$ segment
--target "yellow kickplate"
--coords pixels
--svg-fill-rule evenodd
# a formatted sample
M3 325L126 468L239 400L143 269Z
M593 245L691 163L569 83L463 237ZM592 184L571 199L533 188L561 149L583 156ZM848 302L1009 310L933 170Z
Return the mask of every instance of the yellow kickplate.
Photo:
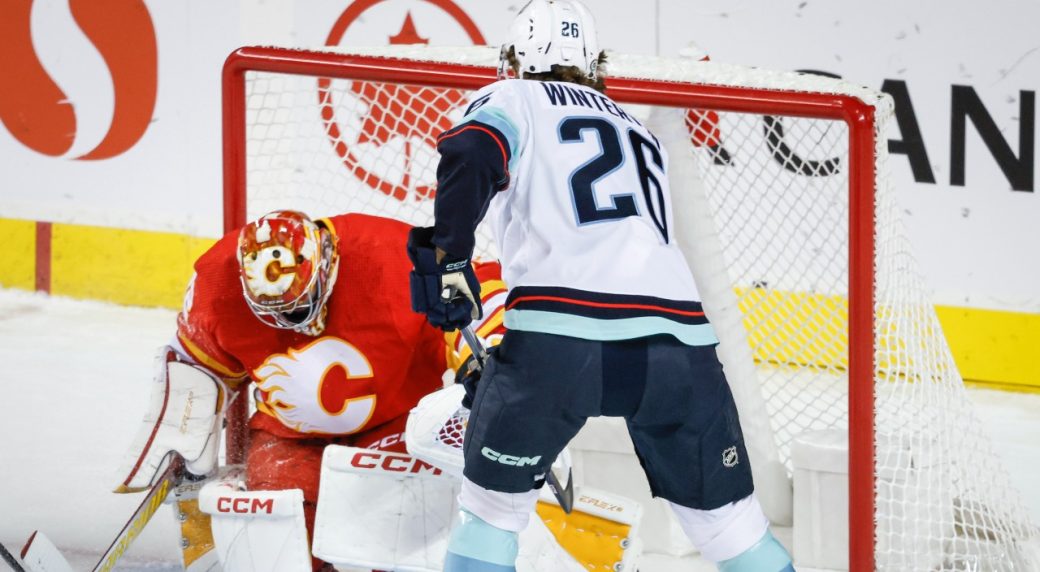
M177 501L181 526L183 563L185 569L208 552L214 549L214 543L211 530L211 516L200 511L197 499Z
M612 521L575 510L569 516L560 507L553 504L539 501L536 509L539 516L561 546L586 569L592 571L612 571L615 564L622 561L631 526Z

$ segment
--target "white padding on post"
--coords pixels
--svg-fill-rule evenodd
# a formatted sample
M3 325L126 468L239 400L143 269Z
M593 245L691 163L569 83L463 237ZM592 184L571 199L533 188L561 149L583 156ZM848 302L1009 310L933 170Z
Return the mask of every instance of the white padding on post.
M275 491L244 491L241 483L245 477L240 470L235 470L203 487L199 494L199 508L212 517L211 524L215 546L224 572L308 572L312 569L303 509L303 492L298 489Z
M794 475L794 521L793 560L801 566L848 570L849 535L848 438L847 432L840 430L823 430L803 433L796 436L791 445L791 459Z
M407 572L436 572L442 569L450 530L458 509L459 481L428 463L404 454L334 445L329 445L324 453L313 545L314 555L332 564Z
M912 443L881 437L875 443L875 454L880 468L877 475L877 503L887 517L877 526L877 565L879 569L910 569L931 570L941 566L946 557L942 539L955 537L955 502L950 488L942 485L944 459L937 445L925 441ZM795 498L793 555L797 565L847 570L849 536L848 431L831 429L801 433L794 438L791 449ZM984 544L986 539L971 539Z

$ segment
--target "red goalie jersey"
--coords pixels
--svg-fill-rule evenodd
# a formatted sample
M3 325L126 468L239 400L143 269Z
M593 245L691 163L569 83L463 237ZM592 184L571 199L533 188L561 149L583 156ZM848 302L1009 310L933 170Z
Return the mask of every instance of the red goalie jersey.
M398 221L350 213L319 221L337 236L340 266L328 302L325 329L317 336L268 326L258 320L244 299L237 257L238 233L227 234L196 262L195 275L178 318L177 340L183 353L229 380L251 379L258 386L258 413L251 419L250 427L285 438L344 436L363 433L406 415L420 397L440 387L443 372L469 355L457 332L446 334L428 325L425 317L411 311L408 275L411 268L405 248L409 226ZM501 334L505 288L500 279L498 264L484 263L476 267L482 286L485 319L473 325L479 334L490 338Z

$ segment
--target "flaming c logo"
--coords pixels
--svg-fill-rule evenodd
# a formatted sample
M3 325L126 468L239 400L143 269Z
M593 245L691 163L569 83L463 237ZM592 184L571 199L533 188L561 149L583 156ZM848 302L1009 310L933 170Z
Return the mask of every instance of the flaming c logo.
M150 122L156 99L157 83L157 47L153 23L143 0L67 0L74 22L99 52L110 72L114 95L114 110L111 123L102 140L91 150L75 158L82 160L96 160L114 157L130 149L144 134ZM18 78L0 89L0 120L17 140L34 151L51 156L64 156L73 145L77 132L77 119L75 106L44 68L34 47L31 29L32 0L1 0L0 5L0 67L8 78Z
M467 95L460 90L354 82L350 88L351 92L369 107L367 113L361 120L355 143L382 146L397 138L404 138L405 164L399 181L390 181L366 169L362 162L343 141L343 135L336 117L336 109L328 78L318 81L318 95L326 131L335 150L350 171L367 185L399 200L403 200L411 193L420 198L433 197L435 183L413 183L410 168L415 151L412 147L412 139L418 139L423 146L436 147L436 137L452 125L447 113L466 102ZM342 42L349 27L370 8L392 0L356 0L343 12L328 35L325 45L336 46ZM477 26L462 9L450 0L425 0L454 20L474 45L483 45L485 40ZM410 11L405 13L399 31L388 36L388 44L426 44L430 42L417 27Z
M286 354L273 354L254 370L257 382L271 413L287 426L297 431L336 434L354 433L364 428L375 411L377 398L370 380L374 377L372 366L365 355L353 345L336 337L324 336L302 348L290 348Z

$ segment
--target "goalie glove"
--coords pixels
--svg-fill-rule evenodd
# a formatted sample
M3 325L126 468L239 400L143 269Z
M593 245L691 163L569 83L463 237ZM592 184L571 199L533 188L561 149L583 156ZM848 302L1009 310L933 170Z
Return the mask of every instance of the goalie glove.
M408 255L413 265L413 270L410 274L411 302L413 310L426 315L431 324L446 331L458 330L483 315L480 300L480 285L469 259L446 255L438 263L436 249L432 242L434 227L413 227L409 233L407 248Z
M137 492L150 487L166 468L173 456L167 453L175 451L184 459L186 469L192 474L202 476L213 472L216 468L225 408L226 386L219 378L197 365L181 362L174 350L167 346L162 348L156 358L157 371L153 380L150 406L126 457L120 475L123 480L114 491L120 493Z

